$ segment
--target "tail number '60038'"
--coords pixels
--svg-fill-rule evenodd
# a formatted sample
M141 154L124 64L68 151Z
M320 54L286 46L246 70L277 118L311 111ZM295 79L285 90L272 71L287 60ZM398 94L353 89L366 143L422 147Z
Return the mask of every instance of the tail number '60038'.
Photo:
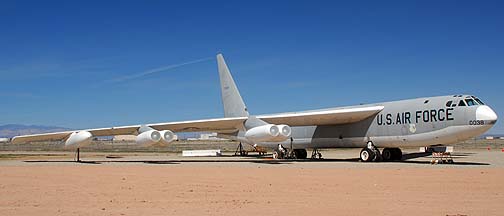
M469 123L469 125L485 125L485 122L482 120L470 120Z

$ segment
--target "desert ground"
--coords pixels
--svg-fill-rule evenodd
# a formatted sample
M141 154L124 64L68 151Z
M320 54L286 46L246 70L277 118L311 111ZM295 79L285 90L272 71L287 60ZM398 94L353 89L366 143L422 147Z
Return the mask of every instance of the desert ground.
M500 149L462 149L454 153L455 164L430 165L431 155L418 153L418 149L405 150L405 162L363 163L357 160L359 149L339 149L322 152L325 159L316 161L306 160L296 161L278 160L252 155L245 157L232 157L233 152L227 152L221 157L208 157L186 158L175 152L82 152L82 163L74 163L74 153L66 151L43 152L39 151L0 151L0 215L256 215L260 214L275 215L489 215L504 215L504 152Z

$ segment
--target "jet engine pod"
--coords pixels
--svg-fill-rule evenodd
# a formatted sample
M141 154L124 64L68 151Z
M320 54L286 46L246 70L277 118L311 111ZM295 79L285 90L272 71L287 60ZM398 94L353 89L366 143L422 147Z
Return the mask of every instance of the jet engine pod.
M277 137L283 141L287 139L291 136L291 128L287 125L278 125L279 131L279 136Z
M267 124L269 125L265 125L252 128L246 131L245 136L248 140L255 142L277 142L285 141L290 135L290 127L286 125L280 125L283 127L280 128L279 126L272 124ZM282 131L280 131L281 129L282 128Z
M70 146L74 146L76 145L79 147L84 146L90 144L93 136L90 132L86 131L77 131L72 133L71 133L67 140L65 141L65 145L66 147Z
M163 143L164 144L168 144L174 141L175 139L175 135L172 131L168 130L162 130L164 131L160 131L161 136L161 140Z
M148 146L153 145L157 143L161 140L161 134L159 131L155 130L150 130L139 134L136 138L136 143L139 145Z

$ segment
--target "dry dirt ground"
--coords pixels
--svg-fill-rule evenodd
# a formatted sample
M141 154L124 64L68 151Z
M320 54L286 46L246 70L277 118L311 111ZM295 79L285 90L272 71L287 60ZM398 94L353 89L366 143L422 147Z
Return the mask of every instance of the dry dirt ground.
M71 163L71 155L46 155L6 153L0 161L0 215L256 215L260 214L275 215L504 215L504 167L503 162L504 152L496 151L492 152L478 151L459 154L454 165L429 165L429 157L412 158L405 162L367 164L352 159L358 154L358 149L339 152L323 152L329 159L324 161L310 162L274 161L262 158L208 158L186 159L176 155L150 154L142 155L116 154L117 158L107 158L100 154L87 154L86 161L95 163Z

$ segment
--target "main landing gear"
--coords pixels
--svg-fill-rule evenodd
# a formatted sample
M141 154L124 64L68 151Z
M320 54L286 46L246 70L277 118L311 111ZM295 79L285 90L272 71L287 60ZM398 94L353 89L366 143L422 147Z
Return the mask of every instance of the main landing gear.
M361 150L360 155L360 160L364 162L373 162L386 161L401 160L402 156L402 151L398 148L384 148L381 153L379 149L375 146L374 145L372 141L368 141L367 146Z
M402 153L401 149L397 148L384 148L382 151L382 157L383 161L387 161L400 160L402 159Z

